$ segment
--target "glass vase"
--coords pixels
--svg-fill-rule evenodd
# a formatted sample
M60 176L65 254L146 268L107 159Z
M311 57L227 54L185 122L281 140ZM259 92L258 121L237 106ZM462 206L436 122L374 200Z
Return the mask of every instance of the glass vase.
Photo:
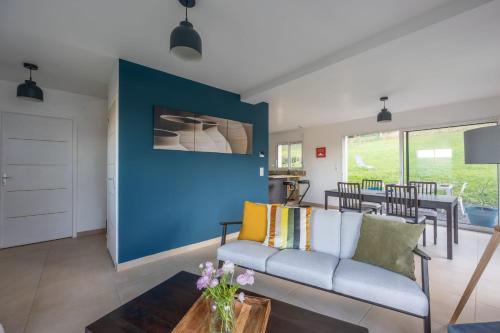
M232 333L234 329L236 321L235 320L235 312L234 301L229 303L220 303L212 301L210 303L210 333Z

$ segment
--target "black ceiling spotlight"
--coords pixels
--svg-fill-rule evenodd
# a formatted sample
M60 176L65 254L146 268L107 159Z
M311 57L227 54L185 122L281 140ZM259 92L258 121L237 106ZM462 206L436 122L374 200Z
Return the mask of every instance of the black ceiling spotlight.
M391 112L389 112L385 105L385 103L388 99L389 98L385 96L380 98L380 99L384 104L384 105L380 112L378 113L377 118L377 122L381 123L386 122L388 122L392 121L392 116Z
M44 102L43 101L44 98L42 89L36 85L36 82L32 80L32 76L31 74L32 70L38 70L38 66L30 63L23 63L23 66L27 69L29 69L30 74L30 78L23 83L17 86L17 97L34 101Z
M186 9L185 20L180 23L172 32L170 36L170 49L171 53L185 60L190 60L192 61L201 60L202 54L202 41L200 36L193 27L193 26L188 20L187 13L187 9L195 6L196 2L195 0L178 0Z

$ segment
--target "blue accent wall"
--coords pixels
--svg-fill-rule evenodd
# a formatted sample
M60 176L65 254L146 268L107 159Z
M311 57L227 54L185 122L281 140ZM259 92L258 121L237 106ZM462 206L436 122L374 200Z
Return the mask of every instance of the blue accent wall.
M264 103L253 105L241 102L239 95L126 61L120 59L119 66L119 191L118 196L119 212L119 263L217 237L221 234L220 220L241 220L243 203L246 199L261 202L268 202L268 105ZM153 150L153 108L156 104L180 110L241 121L253 124L253 155ZM264 167L264 177L259 176L259 167ZM259 151L265 152L265 158L259 158Z

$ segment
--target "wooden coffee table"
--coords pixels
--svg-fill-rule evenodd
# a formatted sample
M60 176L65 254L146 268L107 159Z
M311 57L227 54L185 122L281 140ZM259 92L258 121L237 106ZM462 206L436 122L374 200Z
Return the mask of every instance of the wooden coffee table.
M187 272L182 271L174 276L108 314L85 328L87 333L116 333L120 332L137 333L141 332L162 333L170 333L184 315L199 297L201 293L194 287L198 276ZM268 333L296 333L300 332L317 333L329 332L344 333L368 333L368 329L356 325L307 310L276 300L272 299L270 317L267 328ZM250 292L245 292L249 295L260 296Z

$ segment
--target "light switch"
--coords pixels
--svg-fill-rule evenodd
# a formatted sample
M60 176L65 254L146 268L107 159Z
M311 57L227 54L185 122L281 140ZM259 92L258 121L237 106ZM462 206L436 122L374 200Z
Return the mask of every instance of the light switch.
M264 168L262 167L260 167L259 172L259 174L261 177L264 176Z

